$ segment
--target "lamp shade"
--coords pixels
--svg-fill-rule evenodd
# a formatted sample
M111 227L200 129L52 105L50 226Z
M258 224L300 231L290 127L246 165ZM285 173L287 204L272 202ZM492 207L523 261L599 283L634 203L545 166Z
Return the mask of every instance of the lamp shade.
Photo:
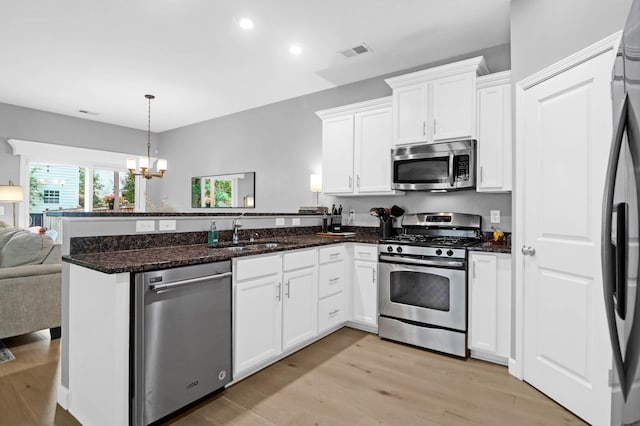
M0 185L0 202L19 202L23 201L23 194L21 186L11 185Z
M310 177L310 191L313 192L321 192L322 190L322 182L321 175L319 174L311 174Z

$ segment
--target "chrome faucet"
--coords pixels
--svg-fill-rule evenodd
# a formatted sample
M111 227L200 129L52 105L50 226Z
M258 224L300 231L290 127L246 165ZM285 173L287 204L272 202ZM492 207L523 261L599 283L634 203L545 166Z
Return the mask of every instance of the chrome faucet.
M242 213L241 216L233 220L233 230L232 243L236 245L239 241L238 229L242 226L240 222L240 218L242 217Z
M255 240L259 238L259 234L256 232L254 232L250 234L250 238L249 240L250 242L254 242Z

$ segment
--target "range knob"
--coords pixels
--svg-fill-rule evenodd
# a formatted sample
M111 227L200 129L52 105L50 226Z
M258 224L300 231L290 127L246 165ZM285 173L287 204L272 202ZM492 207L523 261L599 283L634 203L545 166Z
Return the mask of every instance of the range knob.
M402 253L403 250L402 247L397 247L396 250L398 253Z
M452 256L454 253L450 248L447 252L448 257L449 256Z
M437 249L435 252L437 256L438 254L438 256L442 255L442 251L441 249Z
M392 246L388 246L387 249L388 252L393 252L393 248Z

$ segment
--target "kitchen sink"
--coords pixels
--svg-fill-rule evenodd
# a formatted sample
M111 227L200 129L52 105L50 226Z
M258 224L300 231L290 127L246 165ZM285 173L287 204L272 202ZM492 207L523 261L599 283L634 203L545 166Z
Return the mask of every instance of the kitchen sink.
M226 247L221 247L218 249L230 251L236 252L234 251L240 251L249 249L251 247L243 246L228 246Z
M257 247L262 248L275 248L280 246L282 244L280 243L273 242L271 243L264 243L256 244Z

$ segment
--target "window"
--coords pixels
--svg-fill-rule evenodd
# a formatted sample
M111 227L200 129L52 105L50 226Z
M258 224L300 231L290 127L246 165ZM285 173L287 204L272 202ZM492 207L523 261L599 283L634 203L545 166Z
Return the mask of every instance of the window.
M43 198L44 204L59 204L60 202L60 191L58 190L44 190L43 194Z

